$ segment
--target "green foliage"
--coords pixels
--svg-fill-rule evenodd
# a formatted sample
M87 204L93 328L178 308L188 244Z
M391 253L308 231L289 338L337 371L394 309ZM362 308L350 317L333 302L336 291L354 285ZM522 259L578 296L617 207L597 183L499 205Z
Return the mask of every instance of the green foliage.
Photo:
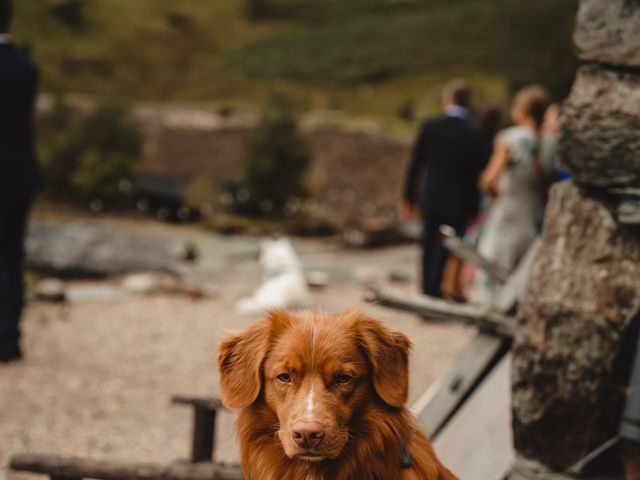
M249 213L277 216L287 213L287 208L309 194L306 182L306 177L311 161L310 153L298 130L295 109L290 100L281 95L272 95L264 108L261 119L250 138L249 154L241 185L248 194L243 197L240 193L238 206L240 210Z
M397 114L400 119L408 122L413 121L416 119L414 102L411 100L406 100L399 106Z
M136 172L136 167L141 151L141 135L137 128L127 117L127 111L120 106L111 102L105 102L98 106L94 113L85 119L72 124L59 106L53 109L58 128L53 128L43 148L42 155L45 185L49 195L71 201L89 202L95 199L111 204L120 204L129 198Z
M533 81L542 82L558 96L566 92L576 66L571 37L578 0L336 0L19 0L13 32L19 44L30 44L41 72L43 91L54 91L58 88L77 93L105 96L117 95L131 101L222 101L232 103L259 103L273 82L283 84L319 108L338 108L357 116L372 116L391 122L398 122L398 106L408 98L416 99L416 118L426 113L425 101L437 109L437 102L428 99L448 77L459 76L470 78L483 101L506 103L508 90ZM256 6L260 21L246 21L250 3ZM71 25L87 25L79 30Z
M186 188L184 195L184 204L185 206L194 210L201 210L204 208L213 207L216 202L217 195L213 181L208 176L198 176L190 181Z
M517 81L526 76L529 81L546 81L556 91L571 78L576 65L572 49L571 32L577 1L539 0L533 3L510 0L460 0L456 2L383 2L367 8L361 1L344 7L343 15L337 16L339 6L332 2L326 7L335 13L332 21L323 22L324 17L318 10L306 12L296 9L290 1L288 10L281 6L281 11L289 11L290 16L304 22L315 19L317 26L261 40L229 54L227 58L230 65L245 71L253 77L272 80L281 78L324 85L351 86L367 83L377 83L410 72L438 69L454 70L461 66L476 70L493 70Z

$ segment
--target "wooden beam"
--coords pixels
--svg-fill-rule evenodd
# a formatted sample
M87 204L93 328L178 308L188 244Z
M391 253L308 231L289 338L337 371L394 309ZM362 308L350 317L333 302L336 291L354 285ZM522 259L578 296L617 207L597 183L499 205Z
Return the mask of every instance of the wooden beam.
M175 404L180 404L193 406L199 408L213 410L218 410L225 409L223 402L219 399L212 397L193 397L181 395L175 395L171 397L171 402Z
M444 377L438 380L412 405L411 410L421 421L431 439L435 440L442 429L481 382L509 348L511 342L502 338L481 333L477 333L466 348L456 359L454 364L449 370Z
M511 364L511 353L503 356L443 430L437 438L433 440L433 446L439 458L455 475L464 480L503 480L509 472L515 460L515 452L513 447L511 421L511 384L510 380Z
M509 278L499 290L493 300L492 305L495 309L503 313L513 311L522 297L523 297L529 282L530 275L535 261L542 244L542 241L538 236L529 247L523 258L521 259L516 268Z
M492 261L485 258L479 254L474 246L457 236L454 229L447 225L443 225L440 229L444 244L446 248L459 257L475 265L483 270L497 281L503 283L509 278L510 272L506 269Z
M487 307L483 307L467 304L459 304L419 294L409 292L382 285L374 285L365 294L365 300L379 305L415 313L429 319L438 320L452 320L474 325L484 332L508 338L513 337L516 330L516 322L514 318L496 312Z
M54 478L90 478L102 480L242 480L243 476L239 467L216 465L212 463L184 464L179 463L167 465L148 463L128 463L92 460L93 459L37 454L18 454L11 457L10 466L11 470L47 474Z
M205 462L212 462L215 445L214 440L217 410L224 409L222 402L218 399L214 398L210 398L179 396L173 396L172 403L192 406L194 410L193 417L192 442L192 452L191 459L192 463Z

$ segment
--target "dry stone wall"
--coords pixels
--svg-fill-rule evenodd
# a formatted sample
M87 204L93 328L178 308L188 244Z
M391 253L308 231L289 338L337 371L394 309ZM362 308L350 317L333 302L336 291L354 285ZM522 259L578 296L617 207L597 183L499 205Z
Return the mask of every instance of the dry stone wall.
M578 13L575 35L575 42L581 59L586 61L631 67L640 67L640 12L638 0L582 0Z
M572 172L576 183L583 186L603 188L614 188L637 187L640 183L640 74L612 70L596 65L588 65L580 68L570 97L563 108L563 120L566 126L561 137L562 158ZM636 49L640 51L640 38ZM640 31L640 14L637 27Z
M539 461L561 472L617 433L624 396L624 385L628 381L631 353L636 341L640 303L640 246L637 229L617 223L611 206L606 200L583 193L571 181L554 187L548 206L542 244L537 261L534 266L527 296L519 313L526 322L514 345L513 381L514 439L518 453Z
M582 0L578 14L575 39L583 65L579 70L572 92L563 109L560 148L561 157L573 176L573 181L554 187L547 208L541 249L534 265L528 292L518 313L524 327L514 343L514 363L512 378L514 439L520 466L538 464L541 471L562 472L617 435L635 346L640 325L640 144L640 0ZM586 466L582 473L585 478L623 478L620 450L615 447Z
M411 141L382 134L370 126L329 120L305 119L302 123L302 130L313 156L310 180L313 197L313 211L337 227L343 227L364 218L386 219L391 224L395 216L395 207L402 194L405 172L409 160ZM137 115L144 128L146 141L142 172L151 174L183 179L208 178L216 187L237 176L245 162L248 151L248 137L256 119L250 117L239 120L219 118L214 112L184 111L178 116L163 109L145 108Z

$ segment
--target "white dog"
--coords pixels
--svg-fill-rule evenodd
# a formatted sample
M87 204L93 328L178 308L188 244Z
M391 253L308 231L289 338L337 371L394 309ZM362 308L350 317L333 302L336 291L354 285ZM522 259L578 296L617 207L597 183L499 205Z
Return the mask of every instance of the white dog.
M310 296L305 277L298 257L289 239L282 238L277 240L266 239L261 241L259 261L263 269L264 275L262 284L258 287L252 296L238 301L235 308L237 312L244 314L254 314L277 308L284 308L307 307L310 302Z

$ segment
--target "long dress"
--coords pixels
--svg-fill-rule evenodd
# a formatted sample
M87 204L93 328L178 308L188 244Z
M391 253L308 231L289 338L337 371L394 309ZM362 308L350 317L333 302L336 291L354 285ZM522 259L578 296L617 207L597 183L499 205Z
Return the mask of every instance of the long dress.
M507 129L500 133L499 140L507 147L509 154L509 163L498 179L498 196L492 203L478 242L478 250L481 255L510 271L516 267L537 235L541 227L544 207L542 193L535 179L534 167L537 139L537 134L531 128L515 126ZM541 168L544 175L550 175L557 162L557 142L554 136L542 132L539 143ZM484 272L478 272L472 289L471 300L477 303L490 303L493 299L497 287Z

